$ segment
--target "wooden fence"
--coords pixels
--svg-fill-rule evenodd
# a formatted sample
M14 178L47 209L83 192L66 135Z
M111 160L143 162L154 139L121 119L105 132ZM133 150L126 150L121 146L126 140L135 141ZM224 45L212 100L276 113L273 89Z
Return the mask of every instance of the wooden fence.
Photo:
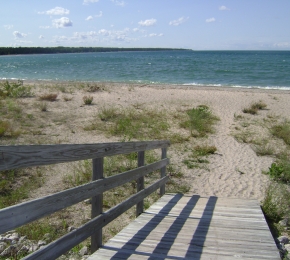
M168 180L168 176L166 176L166 165L170 163L167 154L167 148L170 144L169 141L151 141L149 142L132 142L89 144L38 145L0 146L0 171L33 166L47 165L88 159L92 159L92 181L86 184L41 198L5 208L0 210L0 234L1 234L70 206L92 197L92 219L85 224L26 257L23 259L55 259L86 239L91 236L91 251L94 252L102 245L102 228L133 206L136 205L136 216L143 212L143 199L160 188L160 194L163 195L165 191L165 184ZM103 176L104 171L103 167L104 157L127 153L138 152L138 168L106 178ZM137 180L137 193L105 212L103 212L103 192L124 184L133 180ZM161 149L161 160L148 165L144 165L145 151L154 149ZM160 169L161 174L160 179L148 187L144 188L144 176L154 171Z

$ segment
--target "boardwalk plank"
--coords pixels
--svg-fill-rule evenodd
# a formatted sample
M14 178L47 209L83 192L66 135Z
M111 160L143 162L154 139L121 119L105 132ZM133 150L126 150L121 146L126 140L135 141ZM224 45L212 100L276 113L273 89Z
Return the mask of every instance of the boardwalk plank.
M201 197L197 195L187 196L171 194L167 194L161 198L145 212L104 245L101 249L88 258L89 260L102 259L194 259L202 260L205 259L220 259L225 260L238 258L245 259L280 259L279 254L258 202L254 200L232 199L223 199L215 197Z

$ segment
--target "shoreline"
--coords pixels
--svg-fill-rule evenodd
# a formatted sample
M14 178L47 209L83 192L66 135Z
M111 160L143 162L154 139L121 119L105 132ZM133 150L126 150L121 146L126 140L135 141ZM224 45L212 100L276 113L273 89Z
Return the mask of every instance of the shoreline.
M21 80L15 79L6 81L13 81L11 82L23 81L24 84L30 85L34 85L38 84L45 85L45 84L50 85L54 84L56 85L79 84L102 84L116 86L120 86L129 85L133 87L148 87L160 89L166 88L171 89L184 89L207 90L230 91L237 92L241 91L248 92L246 91L259 92L276 93L278 94L283 92L286 93L290 93L290 85L288 89L282 88L277 88L279 87L273 88L253 87L237 86L239 87L223 86L199 85L180 84L166 83L155 83L157 84L149 83L145 83L125 82L103 81L77 81L55 80ZM1 79L0 82L5 82L6 80Z

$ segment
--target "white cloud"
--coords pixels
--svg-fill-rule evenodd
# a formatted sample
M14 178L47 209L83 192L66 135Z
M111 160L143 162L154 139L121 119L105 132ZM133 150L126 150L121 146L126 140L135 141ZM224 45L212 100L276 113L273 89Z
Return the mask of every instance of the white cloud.
M139 30L139 28L133 28L133 32L138 32Z
M45 36L41 35L40 34L39 39L44 39L44 37Z
M65 9L61 7L56 7L54 8L44 12L38 12L38 14L54 15L67 15L71 12L67 9Z
M186 17L181 17L176 20L171 21L170 20L169 25L178 26L183 23L190 18L188 17L184 18Z
M91 3L95 3L99 1L100 0L84 0L83 3L83 5L87 5Z
M18 31L14 31L13 34L15 38L23 38L27 36L27 34L21 33Z
M279 42L281 43L276 43L275 42L274 47L283 48L290 48L290 42Z
M110 31L109 31L105 29L102 29L98 31L98 33L104 36L106 36L110 35Z
M149 33L149 37L159 37L163 36L163 33L158 34L154 33L150 34Z
M49 29L51 27L49 26L39 26L39 28L44 29Z
M3 27L7 30L9 30L13 28L13 25L4 25Z
M112 2L119 6L125 6L125 2L124 1L112 0L111 0Z
M212 18L206 19L207 24L208 23L215 22L216 20L213 16Z
M74 38L82 38L80 39L94 38L98 36L98 33L94 31L91 31L87 32L78 32L74 33Z
M103 12L101 10L98 15L95 15L95 17L99 18L103 16Z
M222 11L231 10L225 6L220 6L219 9L220 10Z
M153 19L150 19L143 21L138 22L139 25L144 26L152 26L156 24L157 20L152 18Z
M93 17L91 16L89 16L84 20L88 21L93 19Z
M53 26L57 28L60 28L71 27L73 23L72 22L69 18L65 17L61 17L63 18L53 20L52 23L53 21Z

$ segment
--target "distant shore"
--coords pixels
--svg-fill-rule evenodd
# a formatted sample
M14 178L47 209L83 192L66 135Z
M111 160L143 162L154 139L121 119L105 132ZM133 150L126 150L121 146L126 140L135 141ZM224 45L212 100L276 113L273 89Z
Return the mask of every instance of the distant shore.
M114 52L135 51L157 51L184 50L186 49L168 48L128 48L106 47L65 47L59 46L61 47L0 47L0 55L12 55L33 54L48 54L69 53L80 53L101 52Z

